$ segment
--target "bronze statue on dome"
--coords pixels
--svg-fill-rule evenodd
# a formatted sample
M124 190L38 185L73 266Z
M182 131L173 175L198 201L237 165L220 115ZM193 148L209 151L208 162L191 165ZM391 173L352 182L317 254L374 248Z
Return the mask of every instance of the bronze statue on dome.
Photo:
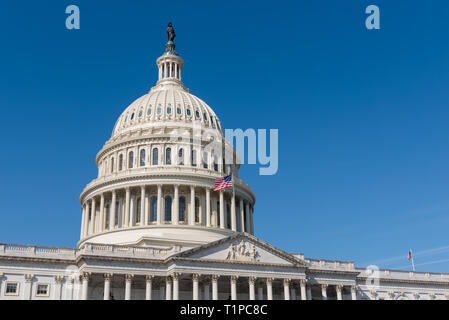
M173 42L176 36L174 29L171 22L169 22L168 25L166 32L167 32L168 40L169 42Z

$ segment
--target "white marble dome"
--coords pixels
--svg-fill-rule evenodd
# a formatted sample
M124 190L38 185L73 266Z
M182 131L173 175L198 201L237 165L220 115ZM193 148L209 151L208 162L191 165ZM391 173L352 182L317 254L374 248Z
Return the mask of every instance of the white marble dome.
M253 234L253 207L256 199L250 187L238 177L240 165L227 159L239 159L232 146L224 137L221 123L212 109L201 99L191 94L182 81L183 60L174 50L174 44L169 42L163 55L156 60L159 74L157 83L148 93L137 99L127 107L117 120L111 137L97 154L98 177L86 186L80 196L82 211L82 224L79 247L86 243L131 245L167 247L179 246L189 248L226 237L236 232L245 232ZM232 172L234 188L214 192L215 179L224 177ZM219 144L216 149L210 146Z
M148 93L134 101L130 106L126 108L117 121L113 131L113 137L127 132L142 129L153 128L163 126L165 127L186 125L190 127L193 121L206 128L221 130L221 124L218 118L214 112L204 101L188 92L183 86L174 84L168 88L160 85L153 88Z

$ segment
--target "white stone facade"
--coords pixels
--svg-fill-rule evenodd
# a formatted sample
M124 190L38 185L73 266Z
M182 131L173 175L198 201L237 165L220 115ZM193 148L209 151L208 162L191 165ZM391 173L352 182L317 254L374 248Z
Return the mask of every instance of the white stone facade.
M123 299L159 300L184 299L202 300L235 299L263 300L282 299L292 300L421 299L447 300L449 296L449 274L441 274L388 270L381 270L374 275L365 269L356 268L352 262L309 259L302 254L287 253L255 237L253 220L255 197L251 189L238 175L239 165L230 164L238 157L231 145L224 139L220 120L205 102L191 94L182 83L182 70L184 62L174 51L174 44L171 52L167 51L157 60L159 79L155 87L130 105L117 120L112 136L97 155L98 177L86 186L79 199L82 207L80 240L75 249L0 244L0 299L48 300ZM214 180L232 172L234 177L234 192L230 189L214 192Z

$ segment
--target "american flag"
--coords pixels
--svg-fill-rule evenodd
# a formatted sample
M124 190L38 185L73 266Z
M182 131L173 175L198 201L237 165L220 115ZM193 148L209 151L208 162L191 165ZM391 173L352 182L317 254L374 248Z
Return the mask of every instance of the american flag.
M222 189L233 187L232 180L232 175L229 175L222 178L215 179L214 187L214 191L218 191Z

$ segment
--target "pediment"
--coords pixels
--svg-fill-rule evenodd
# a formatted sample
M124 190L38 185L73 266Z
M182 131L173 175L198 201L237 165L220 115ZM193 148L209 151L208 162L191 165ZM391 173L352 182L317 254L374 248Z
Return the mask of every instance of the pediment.
M237 233L229 237L200 246L177 254L171 257L194 259L206 261L213 261L234 262L254 264L267 264L291 266L306 266L305 262L253 236L246 233Z

